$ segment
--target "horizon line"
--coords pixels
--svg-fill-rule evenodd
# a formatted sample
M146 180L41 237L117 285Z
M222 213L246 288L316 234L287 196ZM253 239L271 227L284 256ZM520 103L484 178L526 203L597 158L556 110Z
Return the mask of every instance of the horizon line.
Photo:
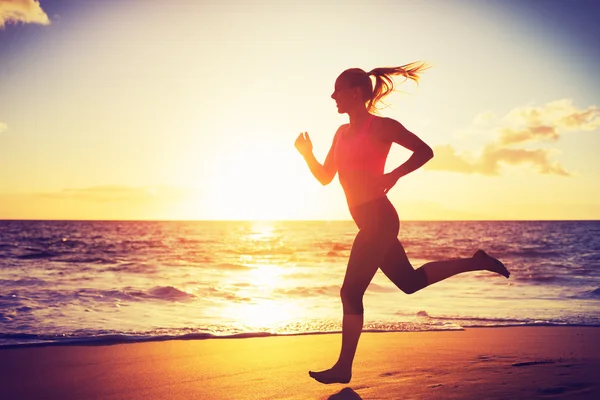
M0 222L11 221L38 221L61 222L355 222L351 219L61 219L45 218L41 219L27 218L0 218ZM589 222L600 221L600 219L437 219L401 219L401 222Z

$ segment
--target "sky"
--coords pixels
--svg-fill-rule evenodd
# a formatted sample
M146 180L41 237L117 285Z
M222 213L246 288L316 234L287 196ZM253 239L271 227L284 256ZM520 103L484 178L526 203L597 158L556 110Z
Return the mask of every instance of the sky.
M323 220L351 219L338 178L325 188L314 179L292 143L300 132L309 131L317 159L324 161L337 127L349 119L338 113L331 95L336 77L348 67L371 68L425 61L431 65L418 84L406 83L387 99L380 115L396 119L434 149L435 157L424 167L401 179L389 194L403 220L529 220L600 219L600 45L600 28L596 20L600 7L596 0L446 0L421 2L409 0L297 1L87 0L0 0L0 219L209 220L298 219ZM389 172L410 157L410 152L395 144L385 167Z

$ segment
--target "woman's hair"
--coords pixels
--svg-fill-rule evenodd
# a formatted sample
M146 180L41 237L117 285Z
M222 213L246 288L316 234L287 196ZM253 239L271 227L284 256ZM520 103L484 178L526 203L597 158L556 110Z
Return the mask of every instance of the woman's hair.
M421 73L430 67L426 62L414 62L398 67L387 67L375 68L368 72L358 68L354 68L346 70L341 74L348 83L350 87L360 87L363 95L363 100L367 105L368 112L376 111L376 105L386 96L395 90L395 83L392 76L399 75L405 77L404 81L409 79L418 83ZM373 76L375 80L374 85L370 77Z

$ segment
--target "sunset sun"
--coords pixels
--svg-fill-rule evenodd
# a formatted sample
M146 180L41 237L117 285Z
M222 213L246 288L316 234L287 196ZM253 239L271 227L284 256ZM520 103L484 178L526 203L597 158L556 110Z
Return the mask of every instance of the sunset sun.
M302 197L299 193L296 181L297 177L305 172L297 161L296 154L292 153L292 146L278 148L272 146L266 141L257 143L242 139L237 143L232 143L226 155L214 156L210 169L211 174L205 183L215 204L215 215L228 215L227 219L262 220L299 219L299 210L305 208Z

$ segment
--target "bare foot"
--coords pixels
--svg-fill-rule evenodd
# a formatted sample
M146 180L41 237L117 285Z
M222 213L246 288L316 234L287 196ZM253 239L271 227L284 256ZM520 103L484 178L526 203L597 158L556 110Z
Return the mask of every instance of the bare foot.
M346 384L350 382L351 378L351 372L346 372L339 368L335 366L333 368L326 370L317 372L309 371L309 375L314 379L323 384L342 383Z
M474 254L472 258L476 259L481 262L485 269L489 271L497 273L509 278L510 273L507 269L502 262L495 258L488 255L485 251L481 250L477 250L475 254Z

